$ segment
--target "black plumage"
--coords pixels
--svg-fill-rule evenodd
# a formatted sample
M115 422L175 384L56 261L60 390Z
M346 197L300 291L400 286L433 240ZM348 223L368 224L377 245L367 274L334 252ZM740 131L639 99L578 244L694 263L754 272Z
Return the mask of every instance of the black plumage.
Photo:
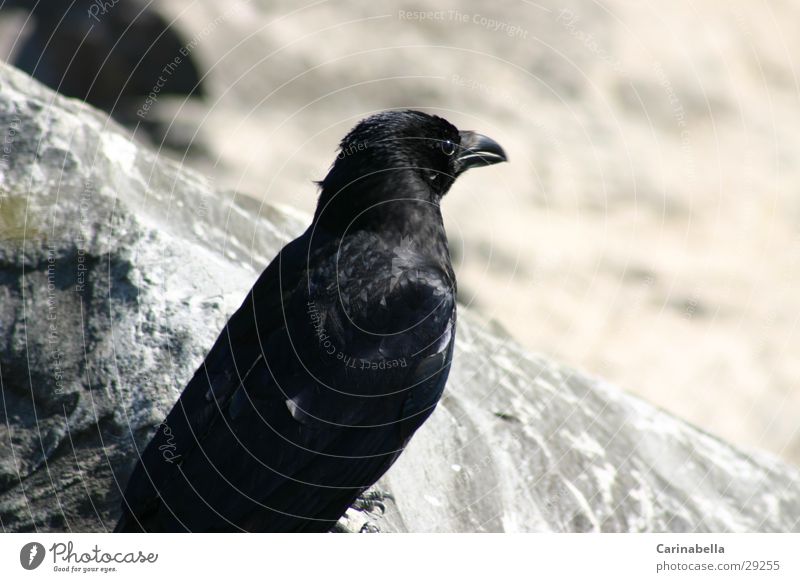
M506 160L499 144L474 132L460 132L444 119L414 111L393 111L376 114L360 122L342 141L338 157L323 182L313 222L303 235L286 245L263 272L220 336L145 450L128 483L117 531L328 531L353 502L389 468L436 405L445 386L453 351L456 317L456 288L439 203L457 176L468 168Z

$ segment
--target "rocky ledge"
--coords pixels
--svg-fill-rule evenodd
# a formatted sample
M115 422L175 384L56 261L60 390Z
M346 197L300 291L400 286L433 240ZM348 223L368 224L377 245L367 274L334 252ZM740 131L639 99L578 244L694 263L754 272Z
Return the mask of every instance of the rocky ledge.
M280 245L301 231L308 217L234 193L219 192L212 182L132 141L124 130L84 103L60 97L11 67L0 64L0 373L2 401L0 432L0 522L4 531L103 531L112 528L117 516L119 497L136 455L177 397L227 318ZM349 530L421 531L800 531L800 471L765 454L742 451L599 380L522 349L501 330L462 308L453 370L444 400L379 486L393 494L384 511L352 511L342 523Z

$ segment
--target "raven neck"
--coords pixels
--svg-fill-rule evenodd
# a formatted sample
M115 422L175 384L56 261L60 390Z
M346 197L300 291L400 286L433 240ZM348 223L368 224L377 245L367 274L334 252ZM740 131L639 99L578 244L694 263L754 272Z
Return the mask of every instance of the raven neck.
M386 172L369 175L357 180L343 183L329 175L323 184L314 218L314 223L338 234L354 229L370 229L385 232L395 231L408 235L425 230L428 226L435 225L443 231L442 219L439 205L440 199L413 171L399 170L391 173Z
M410 188L407 181L402 195L390 193L388 189L393 184L381 183L364 183L364 187L343 189L332 195L323 188L314 218L314 228L321 230L334 239L342 239L357 232L368 231L376 233L389 244L414 245L423 254L449 264L450 258L447 238L438 198L431 195L429 189L419 186Z

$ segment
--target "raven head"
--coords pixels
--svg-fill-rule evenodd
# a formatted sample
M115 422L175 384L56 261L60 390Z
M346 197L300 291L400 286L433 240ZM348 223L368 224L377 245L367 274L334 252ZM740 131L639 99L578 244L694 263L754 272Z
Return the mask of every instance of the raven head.
M394 110L375 114L359 122L341 141L338 155L326 178L320 183L323 193L320 202L341 196L357 206L368 199L374 203L388 196L407 196L437 202L449 189L458 176L471 167L490 165L507 160L505 152L497 142L483 135L470 131L461 131L441 117L411 110Z

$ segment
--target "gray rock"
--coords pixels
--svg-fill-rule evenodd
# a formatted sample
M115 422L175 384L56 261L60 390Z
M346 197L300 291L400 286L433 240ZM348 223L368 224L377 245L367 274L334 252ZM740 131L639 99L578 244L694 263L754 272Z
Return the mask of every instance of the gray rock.
M255 202L245 196L217 191L212 182L132 142L124 130L83 103L58 96L13 68L0 64L0 371L3 418L0 427L0 522L5 531L102 531L114 525L121 490L137 454L177 397L229 315L281 244L300 232L308 219L288 209ZM454 369L442 404L378 487L392 492L383 515L353 510L341 521L349 531L375 526L387 531L800 531L800 471L765 454L745 453L601 381L520 349L505 333L462 308Z

